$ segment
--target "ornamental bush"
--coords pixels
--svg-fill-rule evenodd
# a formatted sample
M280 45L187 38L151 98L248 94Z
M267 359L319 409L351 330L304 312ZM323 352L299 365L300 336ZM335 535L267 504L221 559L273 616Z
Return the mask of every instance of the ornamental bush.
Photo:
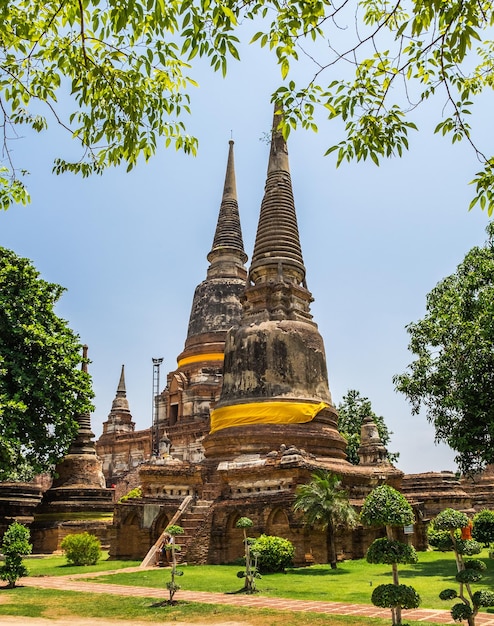
M386 526L386 538L376 539L368 549L366 557L369 563L384 563L392 566L393 584L383 585L378 586L374 591L371 598L373 603L377 606L391 609L392 621L393 626L402 625L401 612L403 608L415 608L419 606L420 598L413 587L399 584L398 564L417 563L417 555L415 549L402 542L392 539L392 527L412 524L415 520L411 505L403 495L389 485L384 484L377 487L370 492L364 502L360 515L362 523L371 526Z
M269 572L283 572L286 568L292 564L293 558L295 551L293 544L289 540L275 536L269 536L263 534L253 542L250 549L252 554L257 555L257 563L259 571L264 573Z
M454 599L458 597L457 591L453 589L446 589L442 591L441 591L439 595L440 599L443 600L449 600Z
M371 494L365 499L360 515L360 519L364 525L375 527L378 526L402 526L409 525L414 523L414 517L412 508L406 498L399 492L389 485L383 484L372 490Z
M474 515L473 521L472 538L488 547L494 540L494 511L485 509Z
M392 563L409 564L416 563L418 560L417 554L414 547L406 544L402 542L385 538L381 538L374 541L369 548L366 555L366 559L369 563L378 564L394 564Z
M16 582L20 577L29 575L27 569L22 561L22 557L31 553L32 547L29 541L30 537L30 532L28 528L17 522L13 522L7 529L4 534L2 542L2 550L4 557L4 564L0 568L0 579L8 582L9 588L14 588Z
M473 595L474 605L481 607L490 607L494 606L494 592L486 589L476 591Z
M434 529L450 533L451 548L455 553L457 568L456 580L459 584L459 591L448 589L443 590L438 596L443 600L450 600L457 597L462 599L463 601L454 605L451 609L451 615L454 621L468 620L469 626L474 626L477 613L482 606L494 606L494 593L489 590L479 590L474 593L471 588L471 584L478 582L482 579L482 571L486 569L485 563L478 559L464 559L464 556L478 554L482 547L480 543L474 539L461 539L460 530L472 526L467 514L451 509L445 509L432 522Z
M463 603L456 603L451 609L451 616L455 622L460 622L464 620L469 620L472 616L473 612L470 606Z
M420 597L414 588L410 586L401 584L397 585L393 584L383 584L376 587L372 593L371 600L374 605L383 608L393 608L400 607L404 609L409 609L418 608L420 601Z
M467 584L476 583L482 579L482 575L479 571L471 569L465 569L458 572L456 576L456 580L461 583Z
M467 515L459 511L447 508L436 516L433 521L436 530L449 531L463 528L467 526L469 519Z
M438 530L435 525L435 520L431 520L427 528L427 538L430 546L444 552L453 550L453 542L449 530ZM461 537L461 532L458 528L455 532L455 536L458 541Z
M456 550L459 554L467 556L471 556L477 554L478 554L482 551L482 547L480 543L472 539L464 540L460 539L456 541Z
M79 534L67 535L63 540L61 544L62 549L68 562L74 565L78 566L95 565L101 556L101 545L99 539L95 536L85 532Z

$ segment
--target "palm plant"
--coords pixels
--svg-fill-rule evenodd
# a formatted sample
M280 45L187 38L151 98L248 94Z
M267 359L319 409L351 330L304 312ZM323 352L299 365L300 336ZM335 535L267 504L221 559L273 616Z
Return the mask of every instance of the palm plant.
M335 535L336 529L340 527L353 528L358 524L358 516L348 500L348 496L342 485L340 477L326 470L318 469L311 476L310 482L297 486L296 495L293 507L295 511L302 511L306 526L311 527L318 525L326 532L328 553L327 557L332 569L336 569L337 565Z

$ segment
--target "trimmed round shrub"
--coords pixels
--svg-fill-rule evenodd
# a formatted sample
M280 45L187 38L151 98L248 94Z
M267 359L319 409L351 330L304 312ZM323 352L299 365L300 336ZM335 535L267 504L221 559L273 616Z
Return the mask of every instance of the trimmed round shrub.
M466 527L468 524L469 519L467 515L459 511L449 508L447 508L436 516L433 521L435 529L441 531L439 530L447 531L455 529L460 529Z
M391 584L384 584L376 587L372 593L371 600L374 605L383 608L393 608L400 607L406 609L418 608L420 604L420 597L414 588L410 586L401 584L397 585Z
M68 562L74 565L80 566L93 565L98 561L101 556L101 545L98 538L86 532L79 534L67 535L63 540L61 544L62 549Z
M291 565L295 551L293 544L289 540L275 536L269 536L263 534L252 543L251 550L252 556L257 555L257 566L259 570L264 573L271 572L282 572L287 567Z
M459 621L468 620L471 616L473 612L470 606L463 603L457 603L452 607L451 611L451 615L454 621L461 622Z
M494 511L485 509L473 516L473 522L472 537L487 547L492 542L494 542Z
M481 571L485 571L487 567L485 563L479 559L469 559L465 561L464 562L465 568L475 570L480 572Z
M237 521L235 525L238 528L250 528L254 525L251 519L247 517L240 517Z
M464 569L466 570L459 571L456 575L456 580L461 583L473 583L477 582L482 579L482 574L476 570L470 569Z
M408 501L402 494L392 487L384 484L379 486L372 490L365 500L360 515L361 522L367 526L400 526L409 525L414 523L414 517L412 508Z
M494 606L494 592L484 589L476 591L473 595L473 601L475 606L482 607L489 607Z
M385 538L381 538L375 540L368 549L366 556L367 562L375 564L395 564L393 563L410 564L418 562L417 554L414 547L406 544L402 542Z
M440 551L449 551L453 550L453 543L450 532L449 530L438 530L435 525L432 519L427 528L427 539L430 546ZM461 537L461 532L458 528L455 532L455 537L458 541Z
M473 555L478 554L482 551L482 547L480 543L472 539L463 540L459 539L456 543L457 550L459 554L469 556Z
M442 600L450 600L454 599L458 597L457 591L453 589L446 589L442 591L441 591L438 597Z

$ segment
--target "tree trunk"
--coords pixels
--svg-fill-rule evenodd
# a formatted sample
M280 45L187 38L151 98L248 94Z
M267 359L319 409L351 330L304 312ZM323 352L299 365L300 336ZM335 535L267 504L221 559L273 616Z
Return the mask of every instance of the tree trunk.
M336 547L333 524L329 521L327 528L327 542L328 562L330 563L331 569L337 569L337 562Z

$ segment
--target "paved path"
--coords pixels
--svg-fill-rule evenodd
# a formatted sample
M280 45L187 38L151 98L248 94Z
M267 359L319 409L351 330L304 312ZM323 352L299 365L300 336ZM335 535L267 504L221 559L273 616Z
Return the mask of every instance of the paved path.
M390 614L389 609L380 609L371 605L359 605L336 602L306 601L264 597L262 595L226 594L181 590L174 596L179 600L255 608L269 608L279 610L323 613L324 614L352 615L389 618ZM94 575L86 574L78 575L49 577L30 577L21 579L20 584L30 587L56 589L67 591L80 591L92 593L108 593L114 595L166 599L166 592L162 589L119 585L93 582L86 580ZM449 611L432 609L403 610L403 618L426 623L433 622L440 624L454 624ZM481 613L476 618L476 626L494 626L494 614ZM89 623L96 625L103 622L95 620ZM131 568L121 571L134 571L138 568ZM86 622L80 621L77 625L84 626ZM102 572L96 575L105 575L110 572ZM73 619L70 626L74 626ZM25 620L25 624L32 623Z

